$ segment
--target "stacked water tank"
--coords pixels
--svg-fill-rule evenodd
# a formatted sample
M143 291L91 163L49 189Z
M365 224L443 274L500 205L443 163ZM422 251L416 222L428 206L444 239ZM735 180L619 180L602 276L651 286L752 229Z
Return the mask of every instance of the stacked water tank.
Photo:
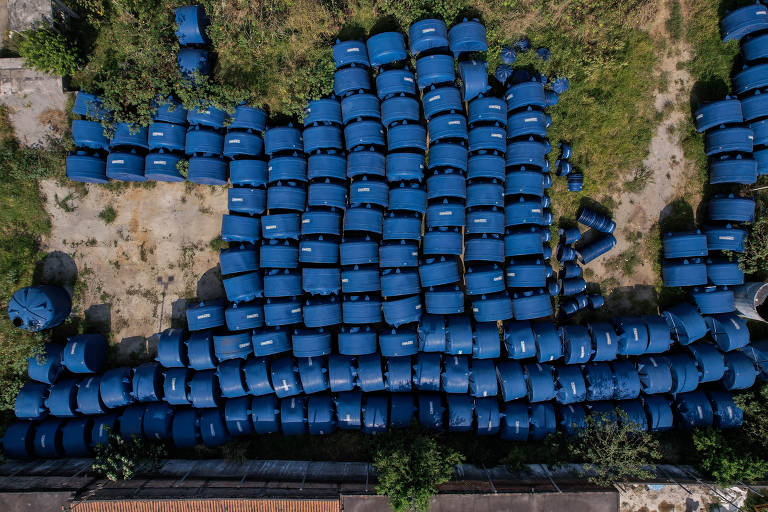
M101 121L109 120L110 115L99 97L83 92L78 92L73 107L73 113L85 119L75 119L72 123L72 135L76 149L68 154L66 161L66 174L71 180L89 183L107 183L109 179L106 173L106 153L109 147L109 142L105 135Z
M461 94L455 84L454 57L450 52L453 48L445 22L435 19L425 19L412 24L409 29L410 49L416 59L417 83L422 93L422 100L429 138L429 154L426 183L427 196L425 234L422 259L419 263L418 273L424 293L426 313L434 314L458 314L464 312L464 293L460 287L462 271L460 259L462 252L462 229L465 224L466 179L468 134Z
M567 184L569 192L577 192L582 190L584 177L582 172L575 170L570 160L572 153L572 149L569 144L562 142L558 144L561 152L560 158L556 162L556 170L558 176L565 176L567 180ZM557 80L567 80L563 78Z
M504 221L505 227L505 255L507 259L506 276L507 286L512 292L515 319L539 318L552 314L552 308L549 295L559 292L552 269L548 262L553 253L547 243L551 237L549 227L553 220L545 190L550 186L549 163L546 156L552 147L546 137L551 118L543 111L547 104L544 77L531 78L523 74L520 82L515 74L505 96L507 117L506 173Z

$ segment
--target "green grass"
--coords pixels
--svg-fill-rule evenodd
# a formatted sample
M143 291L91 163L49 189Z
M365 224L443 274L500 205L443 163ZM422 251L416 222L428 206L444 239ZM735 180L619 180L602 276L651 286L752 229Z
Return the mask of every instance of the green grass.
M117 214L116 210L111 206L106 206L98 215L106 224L110 224L115 221Z
M0 150L3 156L0 160L0 309L5 311L11 296L16 289L32 284L36 264L43 256L40 246L40 237L50 232L51 225L37 183L40 178L63 175L64 150L56 145L48 149L32 149L20 146L14 135L7 112L3 107L0 111ZM26 359L39 351L44 335L32 334L19 330L10 323L5 314L0 319L0 428L12 417L16 392L26 380Z

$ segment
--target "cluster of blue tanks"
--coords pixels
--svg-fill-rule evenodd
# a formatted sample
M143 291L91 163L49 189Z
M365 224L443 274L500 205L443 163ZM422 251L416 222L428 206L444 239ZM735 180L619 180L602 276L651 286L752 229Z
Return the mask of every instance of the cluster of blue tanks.
M692 297L701 312L707 314L722 314L735 311L733 287L744 284L744 275L732 255L744 252L746 235L744 224L753 222L755 213L755 199L739 194L739 187L756 183L758 175L768 174L768 97L765 93L768 83L768 41L766 7L758 2L726 14L721 23L724 41L740 40L745 66L733 78L733 95L701 106L695 113L695 121L698 132L705 134L705 150L710 159L710 184L720 186L720 192L709 199L707 224L698 231L665 233L663 238L664 260L662 267L664 285L689 288Z

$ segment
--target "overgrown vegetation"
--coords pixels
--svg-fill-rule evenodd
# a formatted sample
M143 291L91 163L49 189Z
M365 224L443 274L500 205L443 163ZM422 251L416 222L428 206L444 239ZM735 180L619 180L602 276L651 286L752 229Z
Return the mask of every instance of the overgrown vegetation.
M570 454L577 459L585 462L585 475L589 481L599 486L610 487L613 482L651 478L655 463L660 459L659 442L649 433L644 430L637 424L629 420L624 411L616 410L616 418L611 418L606 415L588 416L585 428L579 432L569 447Z
M106 224L110 224L115 221L117 214L116 210L111 206L106 206L98 215Z
M730 485L742 481L750 482L762 479L768 470L768 461L760 458L754 453L744 450L742 446L735 446L728 442L723 432L715 428L699 429L693 433L693 441L699 460L699 466L717 482L723 485Z
M51 226L38 186L38 180L49 177L62 175L64 151L59 144L54 143L47 148L30 148L20 145L15 136L5 107L0 107L0 206L0 309L5 311L11 296L15 290L32 284L36 264L43 256L40 246L40 238L49 232ZM44 336L23 331L13 326L5 314L0 319L0 430L13 415L13 407L16 394L26 380L26 359L38 353L44 340Z
M116 433L110 432L107 443L97 445L95 452L95 457L91 467L93 471L112 481L130 480L142 469L150 471L158 468L160 460L167 454L164 446L135 437L127 441Z
M463 462L463 455L443 445L433 436L423 433L416 429L385 434L378 438L378 446L372 459L378 475L377 493L387 496L395 511L426 511L431 497L437 492L437 486L450 480L455 466Z
M23 32L14 33L15 42L14 47L27 65L40 71L56 75L68 76L73 74L79 65L79 60L76 47L62 35L44 26L40 26Z
M749 280L760 281L768 280L768 200L764 191L756 195L756 203L755 220L749 227L749 231L745 246L745 252L740 255L740 265L744 272L751 275Z

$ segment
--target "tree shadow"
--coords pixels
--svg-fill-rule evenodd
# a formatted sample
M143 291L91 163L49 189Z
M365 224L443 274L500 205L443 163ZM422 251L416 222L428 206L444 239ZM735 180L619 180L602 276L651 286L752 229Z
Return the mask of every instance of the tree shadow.
M590 197L584 196L579 199L579 210L587 208L595 212L608 217L613 218L612 211L602 203Z
M41 285L46 284L59 286L65 289L71 296L78 277L78 270L74 261L71 256L61 251L53 251L37 262L33 272L32 285Z
M341 28L337 36L338 40L342 41L351 40L356 40L365 41L366 37L366 30L360 23L356 22L348 22Z
M407 35L407 27L402 27L395 17L391 15L387 15L379 18L375 21L369 32L369 37L384 32L401 32Z
M685 199L679 198L666 205L660 212L658 222L661 236L668 232L688 231L696 229L696 220L700 214L695 214L691 205Z

